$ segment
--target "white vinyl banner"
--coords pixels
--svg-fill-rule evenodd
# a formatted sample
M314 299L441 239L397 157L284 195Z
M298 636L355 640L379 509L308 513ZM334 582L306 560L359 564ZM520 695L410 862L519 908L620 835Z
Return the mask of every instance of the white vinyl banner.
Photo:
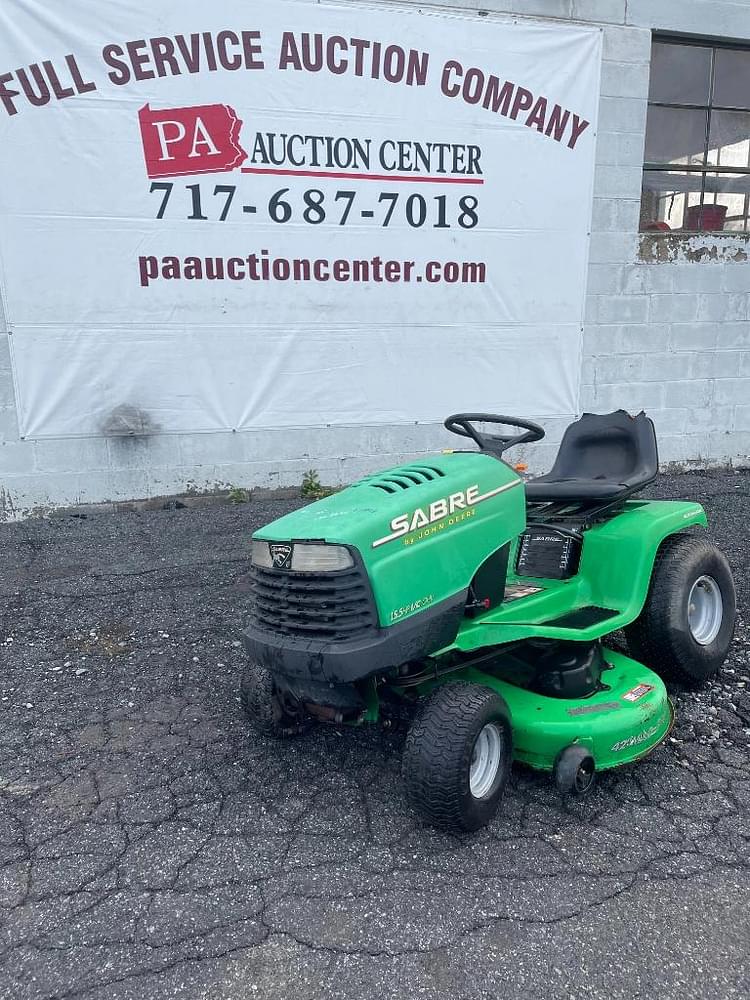
M239 0L143 0L95 4L88 0L4 0L0 8L0 275L24 437L110 434L124 418L150 431L175 432L334 424L432 422L461 409L537 416L574 414L577 404L599 85L601 32L590 28L396 9Z

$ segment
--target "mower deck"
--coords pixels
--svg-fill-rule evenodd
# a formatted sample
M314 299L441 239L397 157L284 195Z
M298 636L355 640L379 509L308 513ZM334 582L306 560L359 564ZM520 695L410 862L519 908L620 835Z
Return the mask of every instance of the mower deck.
M506 681L490 673L471 667L462 672L462 679L491 688L502 696L510 710L514 740L513 757L539 770L553 771L557 756L565 747L576 743L586 747L594 758L597 770L605 770L629 763L647 754L666 738L672 728L673 710L663 682L653 671L624 655L610 650L604 650L605 659L611 666L601 677L606 688L584 699L571 700L544 696Z

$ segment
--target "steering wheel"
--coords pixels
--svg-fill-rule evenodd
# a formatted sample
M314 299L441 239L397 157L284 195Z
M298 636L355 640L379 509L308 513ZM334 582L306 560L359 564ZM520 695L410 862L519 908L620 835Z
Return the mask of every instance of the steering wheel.
M447 417L443 425L452 433L474 440L482 451L488 452L499 457L508 449L518 444L538 441L545 437L545 431L541 426L531 421L504 415L481 413L460 413ZM474 421L505 425L522 429L524 433L513 435L487 434L480 433L473 425Z

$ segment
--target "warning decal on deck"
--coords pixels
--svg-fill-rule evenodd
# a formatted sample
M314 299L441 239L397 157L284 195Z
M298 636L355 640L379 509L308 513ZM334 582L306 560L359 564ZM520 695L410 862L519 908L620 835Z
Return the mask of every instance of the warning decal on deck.
M631 702L634 702L638 700L654 689L653 685L643 683L638 685L624 694L621 699Z

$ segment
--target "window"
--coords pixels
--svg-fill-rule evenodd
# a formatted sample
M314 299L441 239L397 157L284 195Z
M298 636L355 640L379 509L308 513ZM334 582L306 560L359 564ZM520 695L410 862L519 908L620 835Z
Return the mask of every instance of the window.
M653 42L641 206L640 227L642 231L677 230L690 232L712 230L748 233L750 208L750 49L679 40L657 39Z

